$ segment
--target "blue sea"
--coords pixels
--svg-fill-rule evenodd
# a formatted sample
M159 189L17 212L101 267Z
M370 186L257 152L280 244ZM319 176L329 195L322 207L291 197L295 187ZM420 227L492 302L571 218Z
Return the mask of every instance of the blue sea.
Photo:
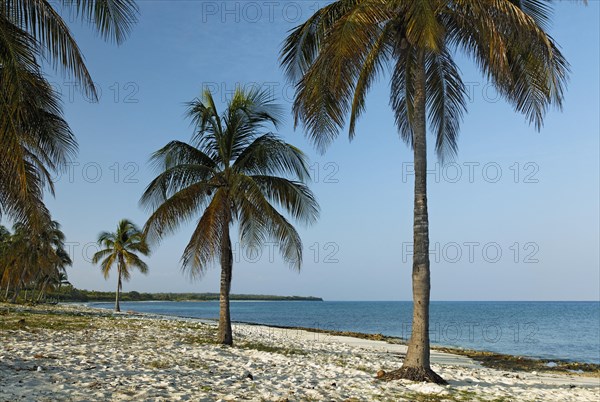
M433 344L555 360L564 360L600 364L600 302L439 302L431 302L430 324L430 337ZM411 326L412 303L397 301L390 302L312 301L232 301L231 306L232 321L292 327L307 327L341 331L351 331L409 338ZM220 305L216 302L122 302L120 309L159 314L207 319L218 319ZM113 303L89 303L94 307L113 308Z

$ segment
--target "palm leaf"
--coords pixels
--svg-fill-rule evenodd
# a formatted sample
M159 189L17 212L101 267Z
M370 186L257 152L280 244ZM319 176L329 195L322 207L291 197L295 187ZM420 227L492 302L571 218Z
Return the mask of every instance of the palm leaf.
M220 189L215 194L199 220L189 242L186 247L181 258L181 265L183 270L188 272L191 278L198 278L203 275L208 265L221 255L221 242L225 227L230 224L226 219L227 198L224 190Z
M75 9L76 14L86 21L90 22L105 40L114 40L118 44L123 43L130 33L134 24L137 23L137 16L139 12L138 6L134 0L62 0L63 6Z
M426 78L427 104L429 117L436 135L436 149L439 159L443 161L448 157L452 158L457 154L459 126L463 115L466 110L467 94L458 69L447 50L438 54L428 53L426 59Z

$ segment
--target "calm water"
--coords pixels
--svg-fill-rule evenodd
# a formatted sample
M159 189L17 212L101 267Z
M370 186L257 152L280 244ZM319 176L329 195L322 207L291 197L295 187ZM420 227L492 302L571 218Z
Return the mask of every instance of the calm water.
M600 363L600 302L431 302L431 341L436 344L550 359ZM231 302L232 321L287 326L293 326L372 333L409 338L410 332L412 302L296 302L287 301L283 302ZM123 302L120 307L124 310L209 319L218 319L218 302ZM91 306L113 308L113 303L92 303Z

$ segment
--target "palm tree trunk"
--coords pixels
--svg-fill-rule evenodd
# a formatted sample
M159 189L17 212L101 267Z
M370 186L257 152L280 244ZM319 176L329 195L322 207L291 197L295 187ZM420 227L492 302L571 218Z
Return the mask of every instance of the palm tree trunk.
M232 249L229 231L229 225L227 224L222 235L221 244L221 270L220 293L220 312L218 332L218 342L222 344L229 345L233 344L231 323L230 314L230 292L232 276L232 268L233 262Z
M10 288L10 277L7 279L7 283L5 295L4 299L8 301L8 297Z
M47 285L50 279L49 277L48 277L44 279L40 285L38 296L36 303L40 303L42 299L43 295L44 296Z
M23 287L24 287L23 277L22 273L17 279L14 287L14 291L13 295L11 299L11 303L16 303Z
M18 297L21 289L20 290L20 285L18 282L15 287L13 295L10 302L12 303L16 303Z
M42 297L44 293L44 286L42 285L39 290L38 296L36 302L37 303L41 302Z
M26 269L23 269L20 276L19 277L15 291L15 293L13 296L12 303L16 303L22 289L23 287L26 290L24 303L26 303L27 299L27 291L25 283Z
M118 267L118 281L116 294L115 303L115 312L120 312L120 305L119 301L120 297L120 293L122 285L122 278L121 280L122 272L121 263L119 260Z
M385 379L407 379L415 381L425 381L445 384L446 382L430 368L429 321L430 282L429 239L426 178L427 172L426 124L426 97L424 56L422 51L418 57L418 65L415 76L414 115L414 121L412 126L413 136L414 166L415 175L414 196L414 215L413 234L414 248L412 273L413 307L412 332L403 366L399 369L387 374Z

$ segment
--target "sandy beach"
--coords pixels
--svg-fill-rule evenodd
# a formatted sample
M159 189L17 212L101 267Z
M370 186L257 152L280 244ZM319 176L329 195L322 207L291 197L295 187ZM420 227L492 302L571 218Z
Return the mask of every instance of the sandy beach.
M399 368L406 349L404 345L304 331L243 324L234 325L234 348L214 344L216 324L195 320L126 313L117 314L81 306L25 307L4 305L0 305L0 401L104 401L238 401L478 401L596 401L600 399L600 378L581 375L514 372L486 368L466 357L433 351L433 369L449 382L448 386L403 381L383 382L376 379L377 371Z

